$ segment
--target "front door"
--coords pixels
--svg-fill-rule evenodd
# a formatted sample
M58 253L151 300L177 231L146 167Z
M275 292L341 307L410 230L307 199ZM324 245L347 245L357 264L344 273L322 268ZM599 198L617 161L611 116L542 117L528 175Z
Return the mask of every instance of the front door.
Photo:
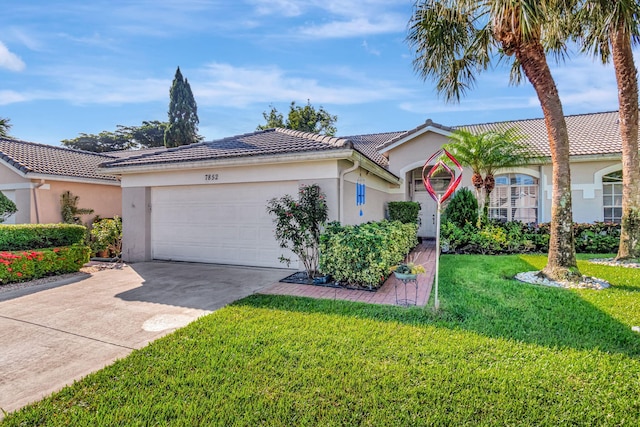
M422 238L436 238L436 223L437 203L427 192L422 181L422 168L411 171L410 175L412 178L411 183L412 187L412 200L420 203L421 207L419 218L419 223L418 236ZM450 175L443 171L438 171L431 179L431 185L438 194L444 194L451 180Z

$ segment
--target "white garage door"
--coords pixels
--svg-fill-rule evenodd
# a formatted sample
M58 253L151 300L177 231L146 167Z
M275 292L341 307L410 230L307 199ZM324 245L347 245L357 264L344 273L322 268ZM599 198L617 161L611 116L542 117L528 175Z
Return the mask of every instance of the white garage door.
M222 184L207 186L191 186L157 187L152 189L151 198L151 243L154 259L271 267L287 267L277 259L284 253L275 240L273 218L266 211L266 204L269 199L287 194L296 195L298 190L297 182L280 183ZM293 258L292 268L297 268L297 261Z

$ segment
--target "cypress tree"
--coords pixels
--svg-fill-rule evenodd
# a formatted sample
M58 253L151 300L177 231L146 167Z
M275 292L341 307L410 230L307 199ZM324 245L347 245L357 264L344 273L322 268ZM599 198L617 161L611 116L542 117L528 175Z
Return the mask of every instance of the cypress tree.
M197 114L197 105L187 79L184 79L178 66L170 91L170 100L168 116L168 125L165 131L164 140L165 147L174 147L191 144L199 141L203 138L197 133L199 120Z

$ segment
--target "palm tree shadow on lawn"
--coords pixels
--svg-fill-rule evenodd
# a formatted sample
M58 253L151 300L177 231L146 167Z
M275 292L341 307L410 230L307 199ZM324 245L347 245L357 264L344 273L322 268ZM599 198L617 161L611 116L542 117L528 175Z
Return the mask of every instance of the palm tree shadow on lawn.
M440 313L435 313L431 307L404 308L393 306L375 306L369 304L335 300L314 300L309 298L263 295L255 295L239 301L234 304L302 312L349 316L418 325L431 325L475 332L489 337L513 340L550 347L571 348L579 350L598 350L611 353L619 353L635 358L640 356L640 337L627 326L584 299L576 291L526 284L512 279L515 273L540 269L516 256L509 256L508 262L495 262L503 256L474 256L456 255L443 257L440 272ZM596 291L587 292L615 292L611 290Z

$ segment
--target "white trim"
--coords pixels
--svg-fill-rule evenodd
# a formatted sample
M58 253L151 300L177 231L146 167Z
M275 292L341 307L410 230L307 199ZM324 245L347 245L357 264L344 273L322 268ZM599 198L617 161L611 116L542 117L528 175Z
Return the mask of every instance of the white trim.
M622 164L620 163L618 164L610 165L593 173L593 183L579 184L572 184L571 187L572 191L583 191L583 199L595 199L595 192L599 190L602 191L602 180L603 176L615 171L622 170ZM552 185L548 185L544 188L550 193L552 192Z
M540 179L540 172L533 169L522 167L513 167L511 168L506 168L500 169L493 175L495 176L509 174L518 174L531 176L535 178Z
M0 184L0 191L6 191L22 189L31 189L35 185L34 183L24 182L26 183Z
M413 139L427 132L431 132L442 135L447 137L453 134L436 126L428 125L423 128L409 134L392 144L384 147L378 150L379 153L383 153L391 150L403 144L408 141Z

